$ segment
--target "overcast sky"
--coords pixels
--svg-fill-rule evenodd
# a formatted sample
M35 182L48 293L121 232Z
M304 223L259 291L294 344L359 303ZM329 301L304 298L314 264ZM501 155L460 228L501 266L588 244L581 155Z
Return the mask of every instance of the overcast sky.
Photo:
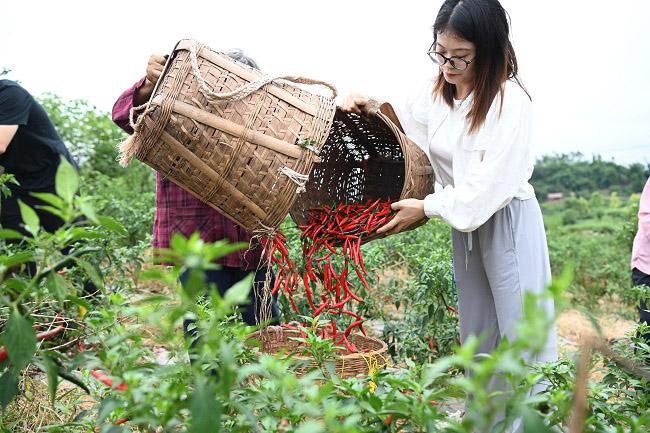
M69 99L82 97L108 112L117 96L143 74L149 54L169 52L180 38L194 38L216 49L240 47L257 60L263 70L272 74L302 75L333 82L343 94L356 90L395 102L436 72L425 53L432 40L431 26L442 1L331 0L327 2L242 0L236 1L63 1L3 0L0 30L0 66L12 69L11 78L18 80L35 95L48 90ZM512 19L512 36L524 82L533 97L536 114L535 153L580 151L586 154L597 153L620 162L650 162L650 30L650 0L502 0Z

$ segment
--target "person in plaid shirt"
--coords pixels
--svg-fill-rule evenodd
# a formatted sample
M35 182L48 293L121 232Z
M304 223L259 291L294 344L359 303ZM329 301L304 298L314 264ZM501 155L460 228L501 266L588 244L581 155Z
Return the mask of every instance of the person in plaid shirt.
M198 231L205 242L214 242L224 239L234 242L251 242L251 236L247 231L179 186L156 173L156 207L154 219L153 240L153 250L169 247L172 234L179 233L186 237ZM222 295L234 284L255 270L254 286L250 293L250 303L242 310L243 320L249 325L256 325L261 303L256 293L261 293L261 288L264 283L267 270L264 266L258 269L262 254L262 246L254 241L251 248L233 253L216 261L221 265L219 269L206 271L206 282L216 284ZM146 76L122 93L115 103L112 112L112 119L118 126L129 134L134 133L129 121L129 114L132 107L141 105L148 101L162 72L166 59L163 55L152 55L147 63ZM226 53L231 57L252 67L258 68L257 64L238 50L231 50ZM272 314L274 322L279 318L277 299L273 297ZM188 329L192 320L184 320L184 328L187 334L196 335ZM189 275L187 271L180 276L181 283L185 283Z

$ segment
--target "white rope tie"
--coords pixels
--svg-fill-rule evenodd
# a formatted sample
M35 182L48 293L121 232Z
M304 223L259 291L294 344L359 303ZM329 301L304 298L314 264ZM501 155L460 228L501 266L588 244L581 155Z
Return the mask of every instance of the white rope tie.
M305 185L309 178L309 175L299 173L290 168L286 166L284 166L278 169L280 173L285 175L298 186L296 193L298 194L306 191Z

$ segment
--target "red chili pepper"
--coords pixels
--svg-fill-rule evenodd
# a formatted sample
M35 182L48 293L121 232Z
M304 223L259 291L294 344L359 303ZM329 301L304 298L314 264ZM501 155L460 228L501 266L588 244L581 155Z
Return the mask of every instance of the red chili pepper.
M308 274L303 274L303 281L307 296L307 299L312 309L312 310L316 310L316 308L313 301L313 294L311 290L311 283L310 283Z
M355 313L348 310L342 309L341 308L341 312L348 315L353 317L357 319L358 320L363 320L363 318L359 315Z
M349 302L352 298L352 297L348 295L346 298L341 301L337 303L332 305L330 308L333 309L339 309L341 308Z
M62 324L50 330L36 334L37 341L41 341L51 339L51 338L65 330L65 328ZM1 362L7 359L9 354L5 347L0 347L0 362Z
M294 311L299 314L300 313L298 309L292 296L290 296L289 299L291 304Z
M105 385L111 388L113 388L113 380L109 377L102 373L96 370L92 370L91 375L100 381ZM117 390L121 392L126 391L128 388L127 384L123 382L114 388Z
M352 330L357 327L361 325L362 321L363 320L357 320L348 326L348 327L344 332L344 336L347 337L348 337Z
M341 338L336 344L340 344L342 342L344 343L349 352L353 353L357 353L359 351L358 350L354 344L352 344L345 336Z
M274 294L281 287L290 300L293 310L299 312L293 296L301 280L306 292L306 297L315 317L326 311L334 316L345 314L355 318L354 322L340 335L336 326L336 320L330 320L329 327L319 330L319 335L331 338L340 343L344 343L349 351L356 351L356 346L347 340L347 335L357 326L364 335L365 331L362 325L364 319L351 311L350 303L364 301L352 291L356 284L349 277L355 274L365 289L370 291L361 248L363 237L371 233L391 219L393 212L389 201L382 199L376 199L366 203L348 204L344 203L308 210L308 223L300 225L304 270L298 272L289 255L285 237L280 233L273 238L273 242L264 246L272 251L272 263L280 268L273 290ZM334 266L333 257L342 255L344 259L340 269ZM322 300L317 307L316 299Z
M284 271L280 271L280 272L277 276L276 274L274 285L271 293L274 295L275 295L281 286L281 284L283 280Z
M320 315L329 305L329 301L326 301L317 308L314 312L314 317L316 317Z
M363 324L362 322L359 326L359 329L364 336L367 336L365 329L363 326Z

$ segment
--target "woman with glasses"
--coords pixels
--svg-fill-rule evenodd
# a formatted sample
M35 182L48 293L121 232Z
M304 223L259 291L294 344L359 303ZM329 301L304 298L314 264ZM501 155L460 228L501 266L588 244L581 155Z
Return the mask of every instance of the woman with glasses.
M461 342L470 336L482 336L478 353L491 353L503 338L516 338L516 324L522 318L524 293L541 294L552 279L541 211L529 180L533 171L533 154L531 140L532 106L530 97L519 80L516 55L509 39L509 20L506 12L497 0L445 0L432 27L434 40L428 52L437 69L435 77L418 93L397 110L397 119L409 137L427 153L441 188L422 200L406 199L393 204L396 216L379 231L392 235L416 226L424 218L441 218L452 226L454 273L458 290ZM345 98L341 109L361 114L378 103L358 93ZM549 333L544 350L531 356L530 362L552 361L557 358L555 329ZM553 301L540 301L548 317L555 315Z

